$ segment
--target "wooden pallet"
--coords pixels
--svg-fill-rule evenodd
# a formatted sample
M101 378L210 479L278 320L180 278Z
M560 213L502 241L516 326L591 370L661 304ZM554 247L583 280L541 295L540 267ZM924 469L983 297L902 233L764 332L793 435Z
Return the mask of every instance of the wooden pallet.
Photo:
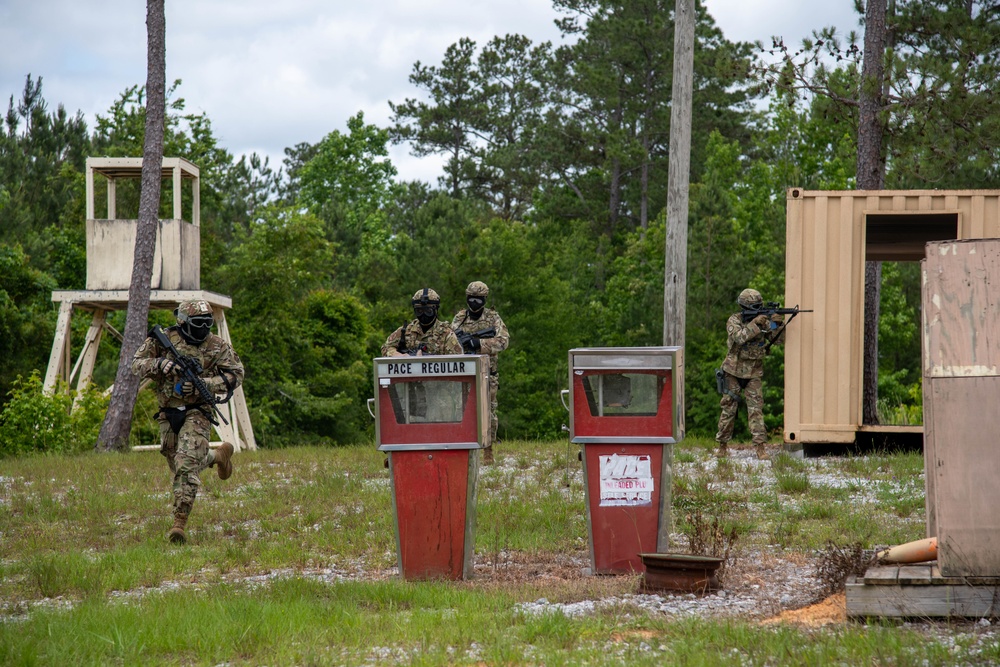
M888 617L895 618L931 618L935 617L990 618L1000 617L1000 577L943 577L936 563L913 565L886 565L869 568L863 578L850 577L846 584L846 605L848 618Z

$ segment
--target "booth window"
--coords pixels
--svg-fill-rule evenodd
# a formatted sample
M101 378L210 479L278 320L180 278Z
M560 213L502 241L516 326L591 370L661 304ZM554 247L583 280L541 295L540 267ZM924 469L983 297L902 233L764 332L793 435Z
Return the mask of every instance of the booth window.
M393 382L387 389L397 424L442 423L460 423L463 419L466 403L472 389L472 381L456 381L429 380L419 381Z
M593 374L582 377L583 385L591 415L596 417L617 416L653 416L657 414L665 381L664 376L646 373L614 373L610 374Z

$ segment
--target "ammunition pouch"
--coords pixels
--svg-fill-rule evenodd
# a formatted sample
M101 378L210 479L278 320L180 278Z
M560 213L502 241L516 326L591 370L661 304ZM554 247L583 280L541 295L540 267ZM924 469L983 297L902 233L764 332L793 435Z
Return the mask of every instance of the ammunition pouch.
M160 414L166 419L175 435L177 435L185 423L189 409L188 406L181 406L177 408L162 408Z

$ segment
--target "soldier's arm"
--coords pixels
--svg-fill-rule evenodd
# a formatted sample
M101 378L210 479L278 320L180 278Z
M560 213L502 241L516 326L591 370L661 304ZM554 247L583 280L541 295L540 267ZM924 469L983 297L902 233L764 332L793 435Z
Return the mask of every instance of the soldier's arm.
M397 348L401 336L405 335L402 326L390 334L381 348L381 352L382 356L401 356Z
M498 314L494 313L494 327L497 333L493 338L485 338L480 340L481 348L481 352L489 354L495 354L503 351L507 349L509 345L509 333L504 323Z
M450 330L447 335L444 342L444 354L463 354L463 348L456 335L455 332Z
M736 346L741 345L752 339L760 336L761 330L753 322L743 323L738 315L734 318L731 318L727 324L727 331L731 346Z
M224 394L240 386L243 382L245 372L241 361L230 344L221 340L222 345L210 368L207 368L202 377L210 391L215 394Z
M161 350L152 337L147 337L143 343L134 355L130 365L130 369L133 375L143 379L149 378L156 380L163 380L166 376L161 372L160 358Z

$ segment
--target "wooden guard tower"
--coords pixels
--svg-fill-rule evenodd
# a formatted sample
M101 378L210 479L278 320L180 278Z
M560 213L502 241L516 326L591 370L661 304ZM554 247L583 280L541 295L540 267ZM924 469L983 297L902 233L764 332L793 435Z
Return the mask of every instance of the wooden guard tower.
M127 309L138 220L116 219L116 183L122 179L141 179L142 158L87 158L86 163L86 216L87 270L86 291L53 291L52 300L60 304L53 344L44 382L44 391L52 393L61 378L69 389L75 383L77 393L91 381L101 338L106 331L120 339L121 335L106 322L108 312ZM200 289L200 180L198 167L183 158L163 158L162 177L172 182L173 217L159 220L156 239L150 297L150 309L174 310L180 301L199 299L207 301L212 307L219 337L231 343L225 312L232 304L230 297ZM221 441L231 442L237 451L257 448L242 388L234 390L230 403L218 406L229 424L221 423L214 428ZM76 362L72 362L71 319L77 311L90 315L91 323ZM95 215L95 173L107 178L107 218L98 219ZM182 187L186 182L192 186L190 220L182 217ZM159 449L157 446L139 446L134 449Z

